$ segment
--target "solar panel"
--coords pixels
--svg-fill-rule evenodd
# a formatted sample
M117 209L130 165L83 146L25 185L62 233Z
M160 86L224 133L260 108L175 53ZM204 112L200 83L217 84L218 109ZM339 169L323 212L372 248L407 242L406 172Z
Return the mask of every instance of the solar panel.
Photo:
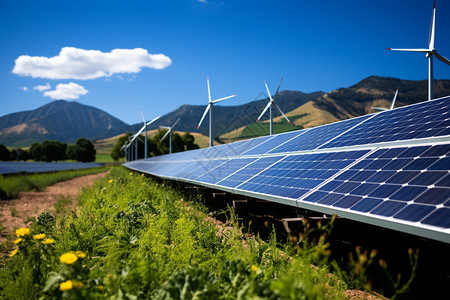
M337 214L344 217L450 243L450 96L375 114L360 117L317 127L257 138L225 145L157 157L125 163L126 167L161 177L192 183L230 192L286 204L329 214Z

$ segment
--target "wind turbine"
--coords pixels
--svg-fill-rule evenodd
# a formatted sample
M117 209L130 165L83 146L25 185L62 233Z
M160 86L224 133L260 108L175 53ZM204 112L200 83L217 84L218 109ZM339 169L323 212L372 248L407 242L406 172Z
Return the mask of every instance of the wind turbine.
M434 99L433 75L433 56L434 56L441 61L449 65L450 65L450 60L444 57L437 53L437 51L434 47L435 39L435 19L436 5L436 1L434 1L434 4L430 29L429 36L428 45L428 49L395 49L387 48L387 50L399 51L403 51L416 52L425 53L429 60L428 75L428 100Z
M238 95L233 95L214 100L211 99L210 85L209 81L209 77L207 77L208 96L209 102L198 125L197 129L199 128L209 110L209 146L212 147L213 145L213 137L212 118L213 104L224 100L227 99L237 96Z
M379 111L383 111L392 110L394 107L395 103L398 93L398 89L399 91L398 87L395 93L394 97L392 101L392 103L389 109L385 108L373 107L371 107L371 109Z
M270 135L273 135L273 121L272 110L272 106L275 106L288 122L291 123L290 121L275 102L275 100L282 82L283 78L281 78L281 79L273 99L267 85L266 81L264 81L265 86L269 97L269 102L260 115L257 120L257 122L258 122L267 110L268 109L269 109L270 129Z
M167 126L160 126L160 128L164 128L169 130L165 133L165 135L160 139L160 143L161 142L165 139L168 134L169 136L169 154L173 153L172 152L172 130L178 122L181 119L177 119L177 120L171 127Z
M145 130L145 154L145 158L147 158L147 126L148 126L160 118L162 116L159 116L154 119L146 123L144 119L144 123L140 130L134 135L132 136L130 141L126 147L129 147L138 136ZM137 154L137 140L135 145L136 149L136 159L138 159ZM143 118L143 115L142 116Z

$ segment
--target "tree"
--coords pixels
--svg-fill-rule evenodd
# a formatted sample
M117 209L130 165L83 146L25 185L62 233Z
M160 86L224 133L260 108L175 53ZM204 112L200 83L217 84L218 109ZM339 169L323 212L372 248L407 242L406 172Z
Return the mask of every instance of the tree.
M79 138L76 142L76 144L68 147L65 153L67 154L70 159L73 159L82 162L91 162L95 161L95 157L96 151L93 143L90 141L84 138Z
M36 161L41 161L43 156L42 150L40 144L38 143L33 143L30 147L29 151L31 158L35 160Z
M9 160L9 150L2 144L0 144L0 161L5 161Z
M111 157L115 160L113 161L117 161L121 158L125 158L125 154L123 150L121 150L122 146L126 144L127 143L130 136L132 136L132 134L130 131L123 136L119 137L111 152Z
M42 154L42 156L40 160L48 162L55 161L64 160L67 158L66 157L65 153L67 148L67 144L59 142L60 141L44 141L39 147Z
M183 142L185 149L186 150L190 150L199 149L200 147L196 144L195 143L195 137L189 132L185 132L182 137Z

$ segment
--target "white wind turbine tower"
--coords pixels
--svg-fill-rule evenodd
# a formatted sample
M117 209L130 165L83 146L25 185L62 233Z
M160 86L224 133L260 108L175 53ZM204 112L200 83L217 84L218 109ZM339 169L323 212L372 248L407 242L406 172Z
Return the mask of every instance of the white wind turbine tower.
M428 45L428 49L395 49L387 48L387 50L399 51L403 51L416 52L425 53L429 60L428 75L428 100L434 99L433 75L433 56L434 56L441 61L449 65L450 65L450 60L444 57L437 53L437 51L434 47L435 39L435 19L436 5L436 1L434 1L434 4L432 17L429 35Z
M214 100L212 100L211 96L209 78L208 76L207 78L208 96L209 102L198 125L197 129L199 128L209 110L209 146L212 147L213 145L213 135L212 120L213 104L214 104L223 100L231 98L236 96L238 95L233 95L218 99Z
M156 118L146 123L142 113L142 117L144 120L143 125L139 131L134 135L132 136L130 141L126 147L128 147L132 144L135 139L139 137L141 133L145 130L145 142L144 140L145 148L145 152L144 157L147 158L147 142L148 144L147 137L147 127L154 122L160 118L161 116L156 117ZM136 158L134 159L138 159L137 154L137 142L135 146L136 148Z
M160 128L164 128L169 130L165 133L165 134L160 140L161 143L169 134L169 154L173 153L172 152L172 130L178 122L181 119L177 119L177 120L171 127L167 126L160 126Z
M282 82L283 78L281 78L281 79L273 99L267 85L266 81L264 81L265 86L269 97L269 102L260 115L257 120L257 122L258 122L267 110L268 109L269 109L270 129L270 135L273 135L273 121L272 106L275 106L279 111L286 119L289 123L291 123L290 121L275 102L275 100Z
M385 108L373 107L371 107L371 109L379 111L383 111L392 110L394 107L395 103L398 93L398 89L399 91L398 87L395 93L394 97L392 101L392 103L389 109Z

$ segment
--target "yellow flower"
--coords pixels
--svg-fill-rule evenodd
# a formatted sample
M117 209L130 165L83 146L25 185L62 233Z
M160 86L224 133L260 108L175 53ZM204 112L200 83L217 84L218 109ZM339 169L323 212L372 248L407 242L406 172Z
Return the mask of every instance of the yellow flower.
M83 236L85 234L81 232L80 231L80 235Z
M45 238L46 235L43 233L41 234L35 235L34 234L33 239L37 240L41 240Z
M67 252L69 253L62 254L60 258L61 263L67 264L71 264L75 263L78 259L78 257L75 253L71 252Z
M71 280L67 280L67 281L60 283L60 288L59 286L60 291L64 291L71 290L73 288L73 284Z
M26 235L29 235L30 233L30 229L28 228L19 228L21 229L17 229L16 232L17 237L22 237Z
M14 243L14 244L18 244L24 239L21 238L19 238L15 240Z
M50 238L46 238L48 239L44 239L42 242L42 244L46 245L51 244L55 243L54 242L54 239Z
M258 269L259 270L257 266L253 265L252 264L251 269L252 271L256 273L257 271L258 273Z
M12 257L17 254L18 250L19 249L17 249L13 250L10 254L9 257Z
M132 171L131 173L130 171L130 175L133 175Z
M76 251L75 254L76 255L80 258L85 258L87 256L86 253L85 253L81 251Z
M113 180L112 179L107 182L109 183L113 183Z

